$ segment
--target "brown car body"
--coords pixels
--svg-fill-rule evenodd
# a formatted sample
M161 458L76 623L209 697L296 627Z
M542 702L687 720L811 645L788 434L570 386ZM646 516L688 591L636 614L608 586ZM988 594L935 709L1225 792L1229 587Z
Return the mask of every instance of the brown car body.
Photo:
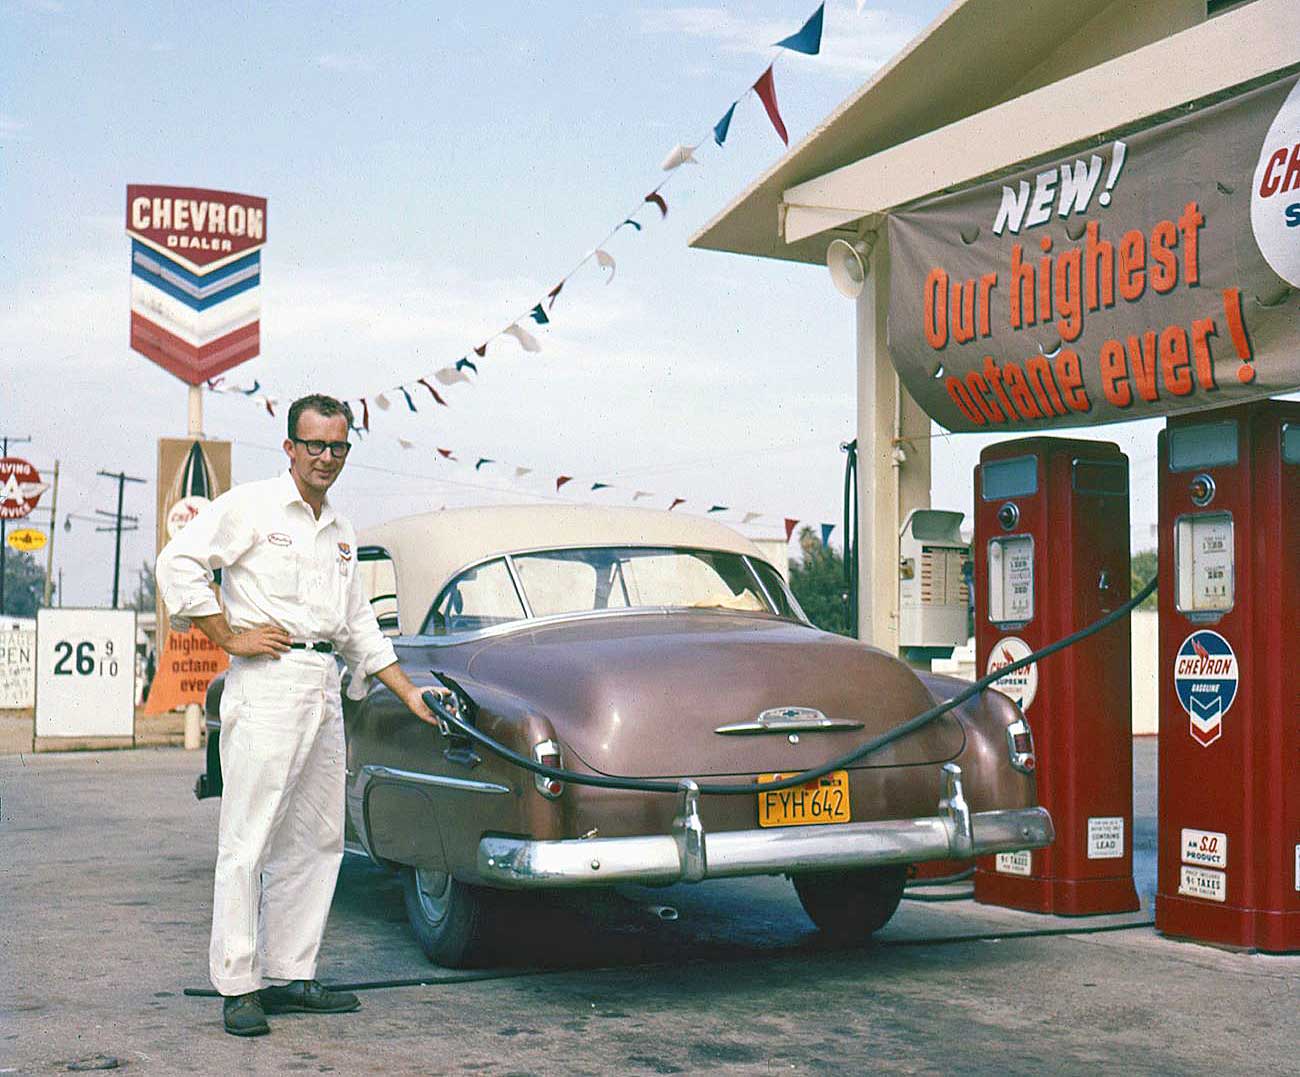
M716 523L627 510L559 510L549 507L510 510L463 510L409 518L362 535L377 603L393 622L390 587L396 587L397 657L415 683L455 682L477 729L524 756L553 741L564 769L583 774L743 784L767 774L789 775L824 764L958 693L968 682L915 671L884 651L813 628L786 591L789 615L751 609L639 607L520 619L484 630L435 636L420 634L445 587L467 570L514 551L582 547L642 547L716 550L754 560L762 556L748 541ZM565 784L559 795L547 796L532 773L416 719L377 682L345 699L348 846L381 862L472 887L513 888L671 882L715 876L842 869L1042 845L1051 840L1051 822L1037 806L1031 767L1012 766L1008 732L1022 717L1006 696L988 690L847 769L851 821L770 830L759 826L757 794L723 795L679 796ZM682 840L687 815L701 835L699 855L692 860ZM209 727L219 711L220 681L208 695ZM741 856L705 856L730 838ZM770 729L755 718L790 713ZM941 837L914 846L919 833ZM765 572L765 588L784 587ZM901 834L902 848L884 849ZM466 528L485 537L466 541Z

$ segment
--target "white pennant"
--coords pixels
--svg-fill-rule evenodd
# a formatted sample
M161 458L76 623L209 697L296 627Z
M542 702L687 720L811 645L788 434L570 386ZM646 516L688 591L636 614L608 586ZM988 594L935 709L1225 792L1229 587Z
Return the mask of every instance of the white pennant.
M436 371L434 375L435 379L441 384L445 386L449 386L461 381L468 382L470 378L462 371L457 369L453 366L448 366Z
M374 399L376 406L382 410L388 410L390 406L390 402L384 394L380 393Z
M534 353L542 351L541 346L535 337L516 323L503 330L504 334L514 337L520 344L526 352Z
M747 524L761 517L762 514L757 512L746 512L742 520L742 524Z
M634 502L643 498L653 496L651 492L641 490L637 490L632 497Z
M414 442L411 441L402 437L398 437L398 444L404 449L410 449L414 447Z
M522 478L531 473L533 469L528 467L517 466L514 470L515 476L517 478Z
M611 282L614 277L616 269L616 263L612 256L602 249L595 249L594 255L599 265L603 268L610 270L610 274L607 279L607 283Z
M687 146L679 143L670 152L664 160L661 166L662 171L671 171L686 163L699 163L693 156L693 150L698 146Z

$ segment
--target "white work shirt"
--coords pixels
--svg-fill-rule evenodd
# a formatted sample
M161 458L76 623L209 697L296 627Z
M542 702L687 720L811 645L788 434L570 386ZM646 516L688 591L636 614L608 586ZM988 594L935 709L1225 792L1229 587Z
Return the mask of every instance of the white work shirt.
M283 627L294 641L332 641L358 681L397 661L391 642L383 635L356 571L357 553L354 529L325 499L319 519L300 494L288 470L275 478L237 486L203 508L160 552L156 566L156 583L174 629L186 631L192 618L222 612L211 587L214 569L222 569L221 588L227 619L236 631L270 623Z

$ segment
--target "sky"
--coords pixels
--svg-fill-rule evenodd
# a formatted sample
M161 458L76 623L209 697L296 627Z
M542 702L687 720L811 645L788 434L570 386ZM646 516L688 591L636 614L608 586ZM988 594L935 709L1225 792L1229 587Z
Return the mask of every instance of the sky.
M61 0L0 0L0 436L32 438L10 448L45 472L60 461L55 567L64 571L64 605L109 604L114 538L75 518L115 507L116 485L100 469L148 479L126 489L125 509L140 525L123 539L123 593L135 590L137 568L153 558L157 439L186 434L186 386L128 348L130 250L123 213L128 182L235 190L267 197L267 243L262 253L261 355L227 376L287 400L314 390L356 400L450 364L533 305L664 177L659 164L676 143L706 143L665 189L667 219L649 206L604 246L618 263L613 279L591 262L567 283L532 355L508 339L493 341L473 383L447 389L448 408L372 410L372 433L357 446L332 496L358 526L444 506L585 499L666 507L679 496L691 512L726 504L725 521L762 512L747 533L780 537L783 518L840 525L844 441L854 436L855 313L821 268L688 249L688 237L785 152L753 94L741 101L723 149L706 140L714 123L766 68L774 41L796 30L817 6L810 0L689 6L673 3L332 4L108 5ZM776 66L777 95L793 145L941 12L939 1L830 0L820 57L784 54ZM267 477L282 466L283 421L239 395L204 394L205 434L232 441L235 482ZM1134 550L1154 546L1155 422L1105 427L1080 435L1118 442L1132 462ZM988 437L934 433L933 505L971 513L971 472ZM434 448L453 448L462 464L440 460ZM557 499L554 478L575 475L564 494Z

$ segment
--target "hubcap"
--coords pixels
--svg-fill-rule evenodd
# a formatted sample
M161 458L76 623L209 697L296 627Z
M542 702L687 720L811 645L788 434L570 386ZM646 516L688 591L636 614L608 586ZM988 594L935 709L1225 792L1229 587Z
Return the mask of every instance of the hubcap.
M451 879L448 873L416 868L414 870L417 894L421 910L427 921L433 924L441 923L446 917L450 901Z

